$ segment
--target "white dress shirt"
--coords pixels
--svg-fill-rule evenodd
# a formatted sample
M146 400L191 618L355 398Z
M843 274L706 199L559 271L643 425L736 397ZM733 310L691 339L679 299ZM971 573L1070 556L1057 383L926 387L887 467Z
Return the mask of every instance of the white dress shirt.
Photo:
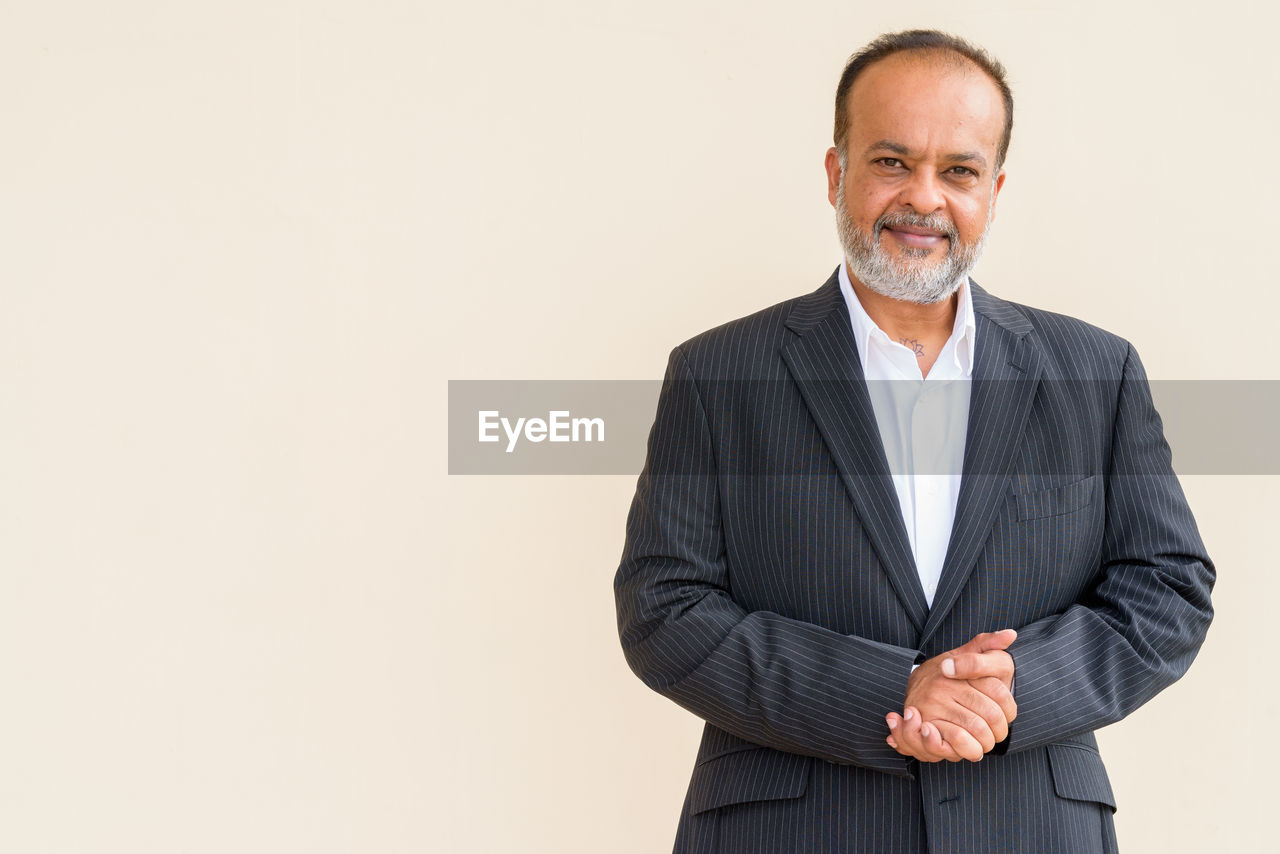
M959 290L959 303L952 332L926 378L922 373L914 350L892 339L872 321L853 291L845 264L841 262L838 281L848 309L859 354L915 563L927 601L932 605L952 530L961 481L975 348L975 321L968 279Z

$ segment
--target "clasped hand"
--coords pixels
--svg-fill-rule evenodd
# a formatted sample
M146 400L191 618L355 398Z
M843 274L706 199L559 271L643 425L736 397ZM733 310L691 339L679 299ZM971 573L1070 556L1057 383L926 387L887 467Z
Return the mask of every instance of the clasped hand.
M1013 659L1006 651L1017 636L1013 629L980 634L964 645L923 662L910 676L902 715L892 712L885 716L890 732L886 742L898 752L925 762L970 760L977 762L1008 734L1008 725L1015 719L1017 711L1011 691L1014 669Z

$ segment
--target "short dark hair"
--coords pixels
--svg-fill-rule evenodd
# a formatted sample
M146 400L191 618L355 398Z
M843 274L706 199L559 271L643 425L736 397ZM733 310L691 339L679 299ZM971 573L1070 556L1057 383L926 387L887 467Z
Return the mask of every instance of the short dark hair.
M845 66L836 91L835 108L834 143L843 160L849 125L847 106L848 94L855 80L869 65L898 53L911 52L933 53L948 52L970 61L989 76L999 89L1004 103L1005 123L996 158L996 170L1003 164L1010 143L1013 120L1013 98L1003 65L984 50L954 35L934 30L910 30L881 35L850 57Z

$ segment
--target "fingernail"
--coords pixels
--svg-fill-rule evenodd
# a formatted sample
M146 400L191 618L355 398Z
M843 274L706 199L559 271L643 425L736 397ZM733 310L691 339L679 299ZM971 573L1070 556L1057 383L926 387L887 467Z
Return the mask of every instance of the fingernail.
M913 717L913 709L906 709L903 715L904 720L911 720Z
M941 669L944 675L950 677L955 677L955 664L953 659L948 658L943 661L941 665Z
M898 724L897 719L895 718L889 718L888 721L888 725L891 730L895 730Z
M921 728L921 732L922 736L927 737L931 734L931 727L927 724L923 724Z

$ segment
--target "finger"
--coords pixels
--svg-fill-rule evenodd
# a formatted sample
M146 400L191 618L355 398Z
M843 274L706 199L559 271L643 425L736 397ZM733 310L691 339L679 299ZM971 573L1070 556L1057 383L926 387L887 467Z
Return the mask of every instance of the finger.
M936 720L927 725L939 740L944 740L949 747L951 755L956 756L950 761L957 761L963 759L976 762L980 761L985 752L981 744L968 732L963 728L948 721ZM941 750L946 748L935 743L934 739L928 739L925 746L931 750Z
M945 690L935 697L929 698L917 707L921 718L922 747L937 756L954 760L960 758L959 747L944 733L935 740L929 740L926 728L928 724L944 721L971 732L973 751L984 752L984 745L994 746L995 740L989 726L980 714L974 712L959 700L963 697L973 696L984 697L966 682L943 680L938 684ZM951 746L940 750L941 741L949 741ZM971 701L972 705L977 705L977 701Z
M920 734L923 752L930 757L930 761L937 762L945 759L952 762L959 761L959 756L943 741L942 737L933 722L922 722L920 729Z
M894 735L898 742L900 751L904 750L910 755L922 761L929 762L936 762L941 760L943 756L930 750L926 745L923 730L928 725L923 723L919 710L913 707L907 707L903 716L903 722L898 728Z
M944 659L940 666L941 672L949 678L966 679L974 679L986 677L995 677L1010 685L1014 671L1014 663L1012 658L1006 651L997 650L984 653L955 653Z
M992 722L996 723L1001 732L1007 732L1007 722L999 705L967 682L948 682L953 688L944 701L936 704L929 704L926 713L929 720L946 721L963 729L975 740L984 753L992 749L998 740ZM949 739L958 752L962 752L954 739Z
M922 720L920 728L923 749L931 756L938 760L945 760L951 762L959 762L963 758L946 739L944 734L951 725L944 720L932 720ZM942 724L942 731L937 727Z
M944 741L940 732L937 728L936 722L921 724L921 735L925 750L934 755L952 762L959 761L959 756Z
M970 689L962 702L958 697L943 714L938 715L933 719L939 722L944 721L962 729L976 742L983 753L990 751L999 740L996 731L1007 732L1007 724L1003 724L1003 717L999 712L999 707L979 692ZM996 728L987 719L988 713L993 713L996 720ZM955 739L947 737L959 753L960 748ZM988 709L983 703L990 704Z
M985 694L975 688L970 687L967 691L957 698L956 702L969 713L970 717L966 720L954 721L971 733L982 745L984 752L989 752L996 743L1004 740L1008 733L1008 724L1001 706Z
M1004 718L1007 723L1011 723L1017 716L1017 706L1013 696L1006 684L998 678L988 677L969 681L972 687L984 694L999 705Z
M902 753L894 734L898 727L902 725L902 717L896 713L891 712L886 715L886 722L890 732L886 740L889 746Z
M890 731L885 742L896 751L905 756L913 755L909 746L910 740L910 734L904 740L903 733L907 728L903 716L891 711L886 716L886 723Z
M907 707L898 726L891 732L897 743L896 749L901 753L926 761L934 761L926 757L923 747L920 732L921 719L917 710L911 707Z
M979 653L1007 649L1016 640L1017 632L1012 629L1004 629L996 632L980 633L960 647L956 648L953 652L968 652Z

